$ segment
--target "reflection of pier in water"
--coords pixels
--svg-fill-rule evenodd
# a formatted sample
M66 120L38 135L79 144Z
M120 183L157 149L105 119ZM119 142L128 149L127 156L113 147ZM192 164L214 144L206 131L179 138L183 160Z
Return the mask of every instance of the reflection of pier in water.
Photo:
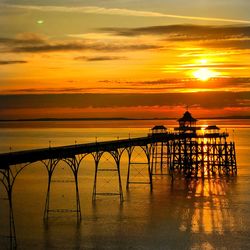
M189 179L177 178L174 182L168 181L164 178L159 177L155 185L155 190L152 194L154 201L150 206L148 218L150 218L149 225L156 225L149 229L152 235L155 235L154 242L164 242L168 249L219 249L224 248L227 244L222 240L227 240L238 229L239 223L236 214L232 209L234 202L229 194L235 191L236 178L207 178Z
M120 170L120 165L123 155L127 154L128 161L127 182L127 189L132 184L149 184L152 191L153 187L153 175L168 175L172 177L172 181L176 176L182 176L186 178L202 178L216 176L233 176L237 174L235 147L234 142L227 142L228 133L219 133L219 128L216 126L209 126L204 129L196 126L196 118L195 120L188 111L179 120L179 127L170 133L164 126L156 126L152 129L152 133L145 137L103 142L99 142L84 144L79 144L68 146L39 149L24 151L0 154L0 164L1 181L7 192L7 199L9 206L9 233L11 246L16 247L16 238L13 214L12 193L14 183L17 176L26 166L39 161L43 163L47 170L48 176L48 185L44 213L44 219L48 219L50 213L59 212L76 212L78 220L81 220L80 196L78 186L78 175L79 169L88 155L92 156L95 164L95 172L92 199L95 201L98 195L117 195L123 202L123 194ZM64 162L70 169L73 175L73 181L75 185L76 201L74 209L51 209L50 204L50 194L53 177L55 170L60 162ZM98 188L98 175L116 173L118 189L115 191ZM147 169L147 179L137 178L145 166Z

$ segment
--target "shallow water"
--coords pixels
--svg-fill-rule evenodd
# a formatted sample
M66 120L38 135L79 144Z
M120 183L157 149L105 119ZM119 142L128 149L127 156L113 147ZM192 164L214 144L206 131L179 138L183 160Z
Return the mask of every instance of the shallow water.
M153 182L154 187L151 193L149 185L132 185L126 192L127 156L122 157L121 171L124 195L124 201L121 205L118 197L98 196L96 202L92 204L92 193L94 174L94 165L93 160L89 155L82 163L79 171L79 184L82 219L81 223L77 223L75 214L65 213L52 214L46 223L42 220L47 184L47 175L45 167L40 163L35 163L25 168L17 178L13 189L14 215L15 219L18 249L250 249L250 172L249 168L250 156L250 121L245 122L220 120L215 123L226 128L236 143L238 170L238 178L189 181L178 179L172 183L168 176L155 176ZM48 147L49 143L54 146L95 141L114 140L121 138L144 136L148 133L152 124L144 121L135 126L135 122L126 122L122 125L120 121L118 125L108 123L101 126L101 122L82 124L71 123L54 125L48 124L33 126L33 124L1 126L0 137L0 152L20 150L41 147ZM75 202L75 195L74 182L53 182L51 190L51 208L74 208ZM99 176L97 189L102 190L117 191L117 177L115 173L107 176L103 175ZM8 210L6 201L0 199L0 216L1 222L0 235L8 235L8 225L7 220ZM72 175L69 169L65 164L60 162L53 176L57 180L72 180ZM114 163L107 154L101 163L102 166L112 166ZM141 166L144 168L136 178L147 180L146 166ZM7 248L6 238L1 237L0 248ZM166 124L169 128L175 123L171 121L159 121L158 124ZM201 121L202 124L212 124L216 121ZM4 189L0 188L1 197L5 196ZM142 157L139 148L136 152Z

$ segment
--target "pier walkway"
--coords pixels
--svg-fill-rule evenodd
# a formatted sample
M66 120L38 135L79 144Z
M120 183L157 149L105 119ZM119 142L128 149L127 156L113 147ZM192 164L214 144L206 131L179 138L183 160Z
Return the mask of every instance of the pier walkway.
M125 139L100 142L89 143L83 144L77 144L65 146L44 148L13 152L0 154L0 169L5 169L17 164L27 163L31 163L48 159L56 159L69 158L78 155L82 154L98 152L103 151L114 151L120 149L125 149L134 146L144 146L156 143L175 141L173 140L196 139L212 138L215 136L211 134L203 135L198 135L195 133L163 133L159 134L152 134L145 137L133 138ZM228 136L225 132L220 134L218 134L218 138L225 138Z

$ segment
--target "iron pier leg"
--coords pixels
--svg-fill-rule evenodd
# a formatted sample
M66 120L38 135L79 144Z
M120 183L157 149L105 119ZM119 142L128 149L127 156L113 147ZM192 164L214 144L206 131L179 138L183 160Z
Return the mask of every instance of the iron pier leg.
M13 210L12 193L14 181L15 180L11 181L11 171L8 167L7 174L8 178L7 179L8 187L7 194L8 192L9 210L9 225L10 247L12 249L16 249L17 245L16 238L16 234L14 218Z
M201 161L202 159L201 168L201 176L203 180L204 178L204 166L205 168L204 163L204 143L202 140L201 145Z
M48 219L49 207L50 197L50 193L51 179L52 175L49 171L48 173L48 184L46 198L44 212L44 220Z
M75 181L76 195L76 207L77 215L77 219L80 221L82 217L81 214L80 199L79 195L78 180L78 170L75 174L74 172Z
M156 175L157 171L157 163L158 163L157 159L158 151L158 146L156 142L155 145L152 147L156 147L152 149L155 150L154 154L151 156L156 160L152 161L154 162L154 170ZM153 173L153 169L152 167L152 171Z
M99 169L99 164L104 152L95 153L97 154L94 156L95 160L95 170L94 183L93 188L92 201L95 202L97 194L98 195L119 195L121 203L123 200L123 194L121 177L120 170L120 158L121 156L119 152L117 151L110 151L109 154L113 157L115 165L115 168L106 168L100 167ZM118 184L119 192L97 192L97 185L98 171L107 172L113 171L117 172L118 178Z
M80 221L81 221L81 215L80 198L78 184L78 172L80 164L81 163L77 161L76 157L75 156L72 160L71 165L70 162L68 164L70 167L73 173L75 182L76 199L76 204L77 220Z
M153 185L152 176L153 166L152 168L150 162L151 156L150 152L148 152L147 156L148 164L148 168L149 180L151 192L153 189Z
M11 187L8 193L9 205L9 227L10 233L9 231L10 239L10 248L12 249L16 249L17 245L16 240L16 235L14 219L13 209L12 196L12 187Z
M12 196L13 191L13 188L14 182L16 175L14 175L10 169L10 166L6 166L8 167L4 170L1 170L1 173L3 178L0 180L5 188L7 196L9 211L9 232L7 237L9 238L9 247L11 250L17 248L17 244L16 235L15 225L13 209L13 199L12 201L13 195Z
M92 199L93 203L96 199L96 191L97 179L98 167L99 163L99 159L95 159L95 168L94 183L93 190Z
M50 192L52 176L56 166L59 161L56 159L49 159L49 162L47 163L43 161L44 164L47 170L48 176L48 185L46 197L44 212L44 220L47 220L49 215L50 207Z
M161 144L161 159L160 164L161 174L163 174L163 156L164 150L163 152L164 146L163 141Z
M128 166L127 177L126 188L128 191L129 187L130 173L131 159L131 153L129 153L128 158Z
M120 160L119 158L116 162L118 174L119 186L120 201L121 202L123 202L123 195L122 184L120 172Z
M235 142L233 142L233 148L234 162L234 169L233 174L236 175L237 175L237 167L236 154L235 146Z

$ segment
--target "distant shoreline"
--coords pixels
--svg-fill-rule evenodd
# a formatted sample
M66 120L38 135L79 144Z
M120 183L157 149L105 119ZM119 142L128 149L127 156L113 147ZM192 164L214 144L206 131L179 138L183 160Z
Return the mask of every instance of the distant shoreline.
M17 119L0 119L0 122L22 122L41 121L45 121L43 122L52 121L143 121L162 120L177 120L178 118L132 118L108 118L104 118L100 117L102 118L45 118ZM205 118L207 117L196 118L199 120L208 120L221 119L225 120L234 119L239 120L246 119L250 119L250 116L229 116L225 117L213 117Z

